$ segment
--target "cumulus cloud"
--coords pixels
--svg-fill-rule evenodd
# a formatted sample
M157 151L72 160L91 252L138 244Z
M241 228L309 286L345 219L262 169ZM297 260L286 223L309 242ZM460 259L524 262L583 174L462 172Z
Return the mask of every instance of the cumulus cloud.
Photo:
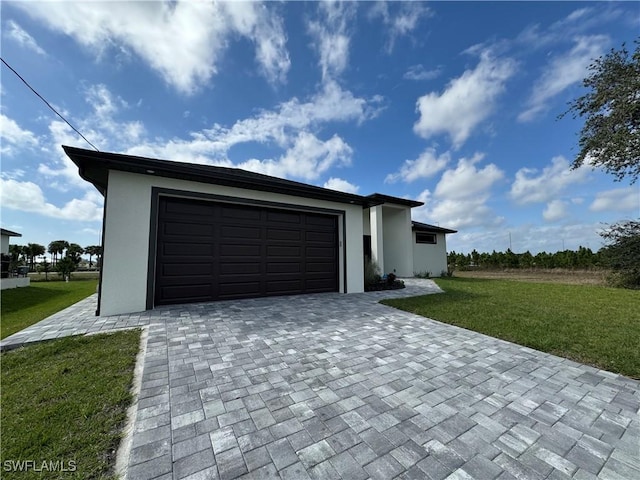
M546 65L542 74L536 82L527 102L527 108L519 114L518 121L525 122L534 120L546 111L551 100L569 87L582 81L586 75L588 67L594 59L600 56L609 42L609 37L602 35L594 35L592 36L582 36L575 39L575 44L571 50L555 57Z
M549 201L558 197L566 188L572 184L586 181L589 171L587 167L582 167L575 170L570 170L570 163L562 156L558 156L553 158L550 165L546 167L539 173L537 169L522 168L516 172L515 179L510 190L510 195L517 203L522 204L541 203Z
M543 216L544 220L550 222L554 222L566 218L568 215L568 207L567 203L561 200L553 200L549 202L543 212Z
M3 114L0 113L0 137L2 140L2 145L0 148L0 152L4 155L12 155L17 149L26 147L31 148L37 146L39 143L38 139L34 133L19 126L17 122Z
M275 8L255 2L194 2L179 0L174 2L77 2L70 9L65 2L16 2L17 6L52 29L70 36L98 57L103 56L110 47L133 52L163 77L165 81L181 92L190 94L209 81L217 72L217 66L230 41L236 36L244 37L254 43L256 48L256 60L261 70L270 81L283 81L290 66L282 22L273 12Z
M284 155L277 160L262 160L252 159L241 163L236 166L243 169L278 177L293 177L309 181L314 180L334 166L345 166L351 164L352 148L336 135L326 141L322 141L309 132L301 132L296 139L292 147L288 149Z
M377 1L372 7L369 12L369 17L373 19L380 18L387 29L387 36L386 49L387 53L391 53L394 48L396 40L401 37L410 35L418 26L422 19L431 16L431 12L422 2L395 2Z
M442 74L442 67L438 67L434 69L428 70L421 64L410 66L403 76L404 79L418 81L426 80L430 80L434 79L438 77Z
M40 55L46 56L46 52L38 44L34 38L13 20L8 20L7 25L6 36L25 48L31 50Z
M420 117L414 125L414 132L420 136L427 139L439 134L445 133L449 135L455 148L459 148L472 133L474 129L490 116L494 109L498 98L504 92L506 82L515 72L515 62L510 59L495 58L489 50L485 50L480 53L480 61L474 69L465 71L461 76L450 81L442 93L432 92L420 97L417 101L417 110Z
M359 186L353 184L341 178L332 177L324 183L323 187L326 188L343 192L357 194L359 190Z
M476 165L483 160L484 155L478 153L469 159L461 158L455 169L449 169L444 172L433 194L428 190L423 191L418 199L426 204L413 210L416 219L447 226L453 228L458 228L480 226L488 227L503 224L504 218L497 215L487 204L490 197L492 188L504 177L504 173L495 164L488 164L481 168Z
M395 173L387 175L385 179L385 183L393 183L399 180L406 182L412 182L421 178L428 178L433 176L447 166L451 159L449 151L439 155L434 148L427 148L416 160L405 160L399 171Z
M593 202L589 207L590 211L599 212L607 211L616 212L629 212L640 217L640 188L635 186L598 192Z
M0 192L2 204L4 208L39 214L49 217L77 221L102 221L102 198L91 192L87 193L84 197L79 199L75 198L69 201L60 207L46 201L43 191L37 184L28 181L24 182L13 179L0 178Z

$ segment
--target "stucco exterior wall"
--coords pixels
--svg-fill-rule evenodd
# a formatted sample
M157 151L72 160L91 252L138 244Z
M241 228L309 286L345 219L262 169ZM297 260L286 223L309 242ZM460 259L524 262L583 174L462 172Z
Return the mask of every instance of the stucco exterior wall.
M398 276L403 277L408 277L413 276L413 251L411 247L412 238L410 208L382 207L384 228L383 231L384 270L380 273L394 273Z
M9 252L9 245L10 237L7 235L0 235L0 253L3 254L8 254Z
M147 281L152 187L156 187L272 202L295 206L304 206L346 211L346 231L342 236L342 218L339 219L339 271L340 291L345 292L344 275L344 260L346 254L346 291L352 293L363 292L363 256L362 245L363 219L361 206L331 202L209 184L116 171L110 171L106 203L106 219L104 229L104 245L100 309L100 315L110 315L142 311L146 309Z
M447 262L446 235L442 233L436 233L437 244L420 244L416 243L416 232L412 232L413 252L413 273L419 273L430 272L430 276L437 277L441 276L441 272L447 270Z

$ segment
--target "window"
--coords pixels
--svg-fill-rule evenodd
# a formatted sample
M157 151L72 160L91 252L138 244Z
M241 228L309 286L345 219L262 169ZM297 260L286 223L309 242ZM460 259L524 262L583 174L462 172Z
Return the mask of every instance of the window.
M416 232L416 243L421 244L437 244L437 237L435 233Z

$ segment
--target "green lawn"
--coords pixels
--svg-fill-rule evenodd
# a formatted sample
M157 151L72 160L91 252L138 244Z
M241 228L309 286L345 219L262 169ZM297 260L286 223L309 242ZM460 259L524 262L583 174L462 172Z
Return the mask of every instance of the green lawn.
M640 378L640 291L627 290L585 285L571 285L463 278L435 279L445 293L402 299L384 300L382 303L440 321L472 330L635 378Z
M1 295L1 319L0 338L4 338L33 324L79 301L96 292L97 281L93 280L73 280L69 282L60 281L38 282L28 287L4 290Z
M139 346L140 330L135 330L85 337L70 337L29 346L2 354L2 393L0 453L3 479L112 478L120 432L131 400L130 392L136 355ZM7 466L22 461L33 461L39 469L43 462L58 462L57 467L76 471L36 473L32 468L29 472L7 471Z

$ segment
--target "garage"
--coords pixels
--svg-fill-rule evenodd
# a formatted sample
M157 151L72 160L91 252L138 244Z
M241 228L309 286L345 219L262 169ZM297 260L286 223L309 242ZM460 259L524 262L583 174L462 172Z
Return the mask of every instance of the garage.
M338 291L338 217L334 215L261 206L226 203L194 199L161 196L158 201L158 209L154 299L156 305L284 295Z

